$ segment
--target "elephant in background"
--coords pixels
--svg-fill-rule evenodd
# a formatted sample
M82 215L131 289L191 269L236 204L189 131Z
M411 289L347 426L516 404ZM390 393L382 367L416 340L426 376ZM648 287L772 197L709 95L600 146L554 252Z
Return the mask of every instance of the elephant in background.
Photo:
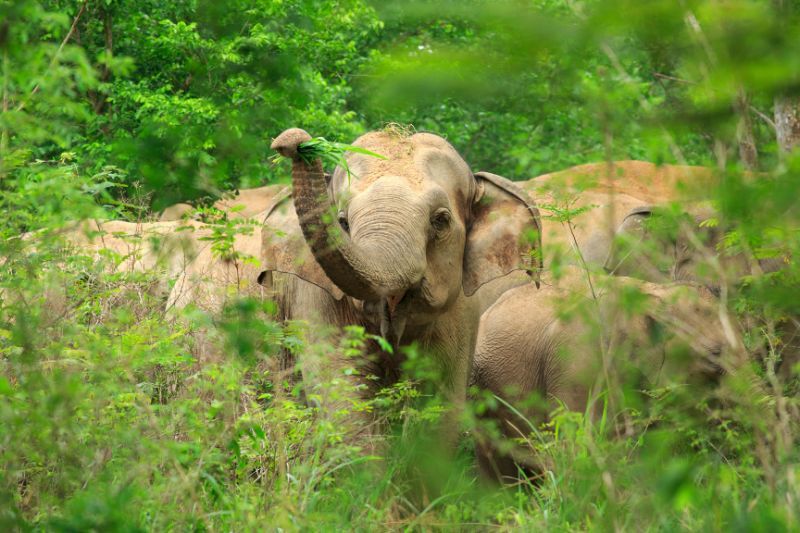
M719 180L712 169L694 166L660 165L637 161L618 161L610 165L603 163L583 165L532 179L521 185L544 206L558 205L563 197L573 197L572 209L585 210L572 217L573 231L578 249L589 267L595 270L656 282L688 281L701 283L716 291L724 280L733 283L758 270L770 272L781 267L781 259L750 262L743 254L719 255L716 250L723 237L722 229L709 222L718 215L705 198L709 189L718 186ZM568 228L546 215L543 222L546 264L554 264L558 254L576 247ZM720 269L712 269L708 260L711 255L720 261Z
M652 282L697 282L719 294L722 288L735 287L746 277L779 271L786 266L787 257L759 259L741 251L719 250L725 236L725 228L719 224L717 212L706 199L709 189L719 186L719 179L710 168L654 164L635 161L622 161L611 164L588 164L535 178L522 185L546 208L543 220L543 236L546 264L556 269L560 263L583 265L575 244L588 268L594 272L633 277ZM776 344L780 357L779 373L786 379L791 377L792 369L800 359L800 322L794 317L787 317L775 326L780 340ZM548 217L549 204L563 203L563 197L573 197L572 208L585 209L572 219L574 239L567 226Z
M152 272L157 282L150 290L151 295L166 300L168 309L180 309L191 303L206 311L218 312L232 296L261 296L263 291L257 280L261 270L262 228L265 215L277 198L282 200L290 194L290 188L280 185L271 185L254 189L243 189L233 196L219 201L214 204L233 224L224 231L220 231L226 220L209 223L178 217L174 220L165 220L164 213L176 213L185 205L188 211L194 209L186 204L177 204L166 209L159 222L139 222L88 220L75 223L64 229L60 235L68 244L92 256L106 258L109 271L135 273ZM55 289L48 301L63 308L64 296L57 296ZM228 239L229 249L219 253L215 247L215 241Z
M182 221L142 223L113 220L108 221L96 220L79 221L62 233L65 240L71 245L95 255L111 255L117 272L141 272L161 270L161 276L166 280L174 277L179 271L193 260L196 254L197 238L204 234L204 224L192 221Z
M24 255L46 251L50 267L44 283L45 308L49 316L58 317L68 313L75 275L86 281L94 280L98 274L132 274L123 278L111 277L102 280L121 285L139 294L137 301L144 301L141 296L147 296L163 302L169 294L172 280L191 264L204 244L200 239L203 235L210 235L203 224L193 221L144 223L94 220L72 222L59 230L31 232L21 236L20 259L24 260ZM11 293L5 293L0 298L15 298ZM143 272L151 275L142 277Z
M232 224L228 228L229 249L221 253L207 243L198 249L196 256L179 274L170 292L167 304L167 309L180 309L192 304L206 311L218 313L232 297L248 296L260 298L264 296L264 290L259 278L266 265L263 247L264 234L270 235L277 233L284 235L286 231L292 231L295 227L289 227L272 215L276 206L287 201L291 202L290 196L291 190L288 186L272 185L254 189L243 189L233 199L216 202L215 206L226 214ZM210 223L209 228L213 229L214 225Z
M711 169L702 167L667 165L660 166L640 161L619 161L609 165L605 163L587 164L534 178L520 185L542 205L546 206L542 224L545 250L545 264L554 264L564 252L573 257L567 262L577 263L574 253L576 244L583 258L592 269L600 270L609 260L619 228L634 214L643 213L654 206L677 204L685 211L708 210L707 203L702 200L702 193L718 182ZM557 209L567 207L577 212L571 217L573 237L566 225L550 216Z
M505 439L524 437L531 430L529 424L538 425L547 421L549 413L561 404L568 410L586 413L596 421L603 413L602 401L598 401L598 393L605 388L609 394L609 420L621 411L620 399L614 395L623 379L645 384L638 388L659 388L673 376L707 380L738 369L746 358L738 324L724 312L711 292L700 286L673 284L656 284L625 277L595 277L596 302L583 272L576 267L566 268L564 277L558 280L548 275L539 289L528 285L509 290L483 314L479 330L472 381L478 389L492 393L519 409L525 418L521 418L503 404L486 415L496 422ZM543 459L518 446L507 452L483 432L477 432L478 461L482 472L489 477L507 481L517 477L519 467L534 477L541 472ZM633 291L639 295L635 309L630 310L632 299L621 302L620 297ZM614 383L604 381L609 374Z
M195 258L180 271L169 294L166 307L171 310L181 309L191 304L209 312L219 312L231 298L246 296L259 298L263 296L263 288L259 281L259 275L265 269L262 254L262 232L282 231L275 219L266 224L266 220L275 207L289 197L291 189L284 185L269 185L252 189L242 189L215 202L214 207L223 212L227 220L233 223L229 230L230 248L221 253L207 242L198 247ZM180 218L195 209L187 204L175 204L162 211L161 219L176 217ZM207 227L213 232L214 223ZM202 237L209 240L209 234Z
M287 185L273 184L256 188L246 189L240 189L233 193L225 193L222 198L214 202L213 206L226 214L228 218L257 218L271 207L274 199L286 190ZM194 207L187 203L178 203L164 209L159 215L159 221L173 221L182 219L194 211Z
M383 335L394 347L415 343L437 370L439 378L433 380L453 408L443 422L444 440L451 443L457 435L454 415L464 402L482 304L477 292L482 286L515 273L539 274L539 212L526 194L508 180L488 173L473 173L453 147L442 138L428 133L408 134L390 130L367 133L353 143L382 157L350 152L346 155L348 170L338 166L332 175L325 174L320 159L304 157L301 144L312 138L302 129L289 129L276 138L272 147L292 162L293 197L278 203L265 219L265 228L284 228L280 231L264 232L263 259L268 264L260 279L276 296L283 320L303 320L313 325L308 334L314 339L321 326L361 325L372 335ZM359 358L353 378L365 396L397 381L402 373L403 353L391 354L372 346L372 355ZM324 360L314 359L309 352L298 357L304 381L314 383L324 372L340 377L355 362L326 354Z

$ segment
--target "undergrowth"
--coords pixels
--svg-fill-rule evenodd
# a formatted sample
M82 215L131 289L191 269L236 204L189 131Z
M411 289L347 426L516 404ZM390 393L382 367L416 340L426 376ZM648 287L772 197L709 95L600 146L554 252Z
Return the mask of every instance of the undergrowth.
M554 530L599 529L781 530L795 527L797 487L796 451L776 441L781 431L793 435L794 420L784 429L776 410L787 398L774 390L756 398L732 375L715 392L679 385L648 391L639 408L623 414L629 431L623 435L608 429L621 421L599 422L581 414L558 409L544 426L531 425L526 444L547 458L548 470L538 481L500 489L479 476L474 464L473 435L481 414L499 401L474 391L472 406L464 416L461 444L455 459L433 454L428 437L443 408L428 388L418 386L412 376L372 398L341 405L342 388L351 386L344 375L307 389L286 361L287 355L352 356L368 346L370 339L361 328L350 328L337 340L308 346L302 324L279 325L272 302L244 298L232 301L219 315L190 308L178 314L166 314L150 273L109 272L105 262L55 245L40 244L35 254L18 245L6 249L0 328L0 523L2 530L37 528L64 531L319 529L511 529ZM366 412L381 429L371 437L354 437L347 421L353 412ZM404 353L407 360L425 358L412 347Z

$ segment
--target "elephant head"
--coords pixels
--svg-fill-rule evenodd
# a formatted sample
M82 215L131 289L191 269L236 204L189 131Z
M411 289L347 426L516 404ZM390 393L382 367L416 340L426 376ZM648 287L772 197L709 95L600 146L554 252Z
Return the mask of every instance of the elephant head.
M749 260L744 253L719 253L717 249L724 238L724 230L711 220L717 217L716 211L709 206L699 204L686 211L677 212L665 206L643 206L630 211L616 230L616 235L605 265L607 271L616 275L635 277L654 282L677 281L700 283L716 292L726 279L735 283L743 277L759 269L765 272L773 272L782 268L782 261L778 259Z
M398 340L406 326L424 326L449 309L460 297L472 295L482 284L520 269L535 273L540 267L539 213L525 193L504 178L486 173L473 173L451 145L443 139L427 132L407 135L384 131L367 133L353 144L383 157L353 152L347 154L347 169L338 166L332 176L325 173L320 158L306 159L301 144L312 138L302 129L289 129L276 138L271 147L292 160L292 178L295 212L307 247L266 243L279 253L270 269L289 272L324 289L337 299L350 296L368 316L376 317L384 335L391 330Z

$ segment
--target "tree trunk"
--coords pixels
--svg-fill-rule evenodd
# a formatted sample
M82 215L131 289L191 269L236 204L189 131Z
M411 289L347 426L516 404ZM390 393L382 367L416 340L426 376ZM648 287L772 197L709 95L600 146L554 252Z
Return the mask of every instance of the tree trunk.
M738 92L735 105L735 109L739 117L737 128L737 138L739 149L740 160L745 169L749 171L757 171L758 167L758 153L751 120L749 99L747 94L744 89L740 88Z
M800 96L796 95L789 96L783 95L775 97L774 111L778 145L782 153L788 153L800 145Z

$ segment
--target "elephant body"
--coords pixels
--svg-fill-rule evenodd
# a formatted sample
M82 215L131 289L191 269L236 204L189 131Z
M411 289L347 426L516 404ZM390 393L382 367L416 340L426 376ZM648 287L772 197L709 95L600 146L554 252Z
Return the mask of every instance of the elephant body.
M718 179L711 169L696 166L660 165L638 161L618 161L609 165L605 163L581 165L560 172L539 176L521 184L541 205L549 206L542 222L546 264L554 264L560 255L574 253L576 246L589 267L617 275L639 278L648 281L687 281L698 282L716 290L722 282L736 283L742 276L753 273L754 268L769 272L780 268L781 260L765 260L752 264L741 254L720 256L716 251L724 232L712 222L718 215L707 199L708 190L718 185ZM572 228L551 216L554 207L562 208L568 201L570 209L580 211L571 218ZM720 268L714 269L708 262L711 255L720 260ZM577 263L573 256L568 262Z
M404 135L393 132L371 132L359 138L354 144L381 157L350 152L347 156L348 170L338 167L332 176L324 174L320 160L302 155L302 144L311 138L304 130L286 130L272 145L278 152L292 160L293 196L278 203L266 217L262 256L267 266L260 279L274 293L284 319L308 323L310 339L318 342L332 331L340 336L343 325L361 325L369 335L383 335L395 348L390 354L372 344L357 361L328 354L315 358L309 349L298 357L306 386L342 378L347 367L357 367L350 380L363 394L370 395L378 387L395 383L401 375L404 355L397 347L413 344L434 370L433 384L453 408L443 421L444 440L451 443L456 436L454 415L464 401L482 303L479 288L503 277L538 270L538 212L526 194L504 178L485 173L474 174L447 141L431 134Z
M261 259L263 218L277 198L289 197L289 188L279 185L270 185L254 189L243 189L230 197L217 201L214 205L225 214L225 218L236 224L225 232L219 232L226 220L208 224L182 217L183 213L190 212L193 208L187 204L176 204L166 209L158 222L141 223L91 220L78 222L62 233L67 242L94 255L109 257L113 271L142 272L154 272L159 280L154 296L167 299L167 309L180 309L191 303L207 311L218 312L232 296L262 296L263 289L258 282L258 276L263 270ZM227 239L230 249L220 251L215 248L215 243Z
M642 389L658 387L671 376L708 379L719 375L743 354L738 326L721 313L719 301L707 290L699 286L675 284L656 284L625 277L594 278L598 298L594 300L584 272L570 267L562 280L546 278L540 290L529 284L508 291L483 314L479 330L472 381L479 389L490 392L518 408L525 418L521 419L503 404L489 414L497 423L505 439L522 437L547 420L549 413L559 406L597 418L603 414L604 402L598 401L600 390L609 392L607 418L612 419L621 407L613 395L619 389L620 379L635 379ZM519 467L535 474L542 468L541 459L520 448L504 454L492 439L479 438L477 447L480 469L490 477L502 479L516 478ZM634 290L642 298L633 313L621 306L620 298ZM679 347L685 345L693 355L687 359Z
M76 223L62 234L69 244L93 255L106 257L110 268L116 272L153 272L159 281L153 295L167 300L167 309L180 309L191 303L206 311L217 312L233 297L246 296L262 297L263 288L258 282L259 275L264 269L261 256L264 209L258 214L246 218L242 215L253 211L251 204L236 204L236 210L227 215L236 223L230 227L223 221L208 224L188 219L142 223L89 220ZM289 190L285 187L271 187L270 197L288 198ZM258 208L264 203L259 200Z
M191 304L210 312L220 311L232 297L248 296L260 298L265 295L259 278L265 267L265 259L263 255L263 233L295 231L296 227L288 227L274 216L267 222L276 206L287 200L291 203L289 187L284 186L268 186L255 189L243 190L232 200L219 201L214 205L227 214L228 220L233 222L228 235L230 248L221 252L207 242L197 250L196 258L180 272L169 295L167 307L179 309Z
M165 283L174 278L189 264L194 260L198 251L198 239L207 233L203 224L194 221L141 223L135 222L117 221L85 220L72 225L61 234L65 241L71 245L97 256L106 256L112 269L117 272L142 272L155 271Z

